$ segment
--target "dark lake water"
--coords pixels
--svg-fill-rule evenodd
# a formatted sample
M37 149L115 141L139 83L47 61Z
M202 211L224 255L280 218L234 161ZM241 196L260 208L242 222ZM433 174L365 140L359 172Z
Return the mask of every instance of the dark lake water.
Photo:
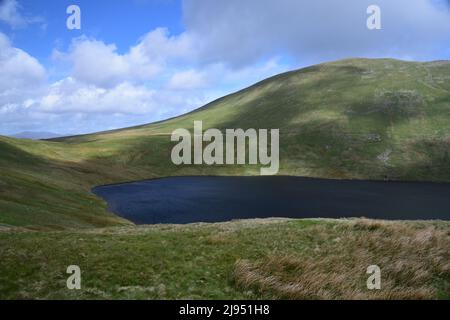
M273 177L174 177L115 185L95 187L93 192L107 201L112 212L137 224L155 224L168 223L183 224L197 222L219 222L237 219L279 217L302 218L326 218L363 217L379 219L401 220L434 219L450 220L450 183L424 183L329 180L294 177Z

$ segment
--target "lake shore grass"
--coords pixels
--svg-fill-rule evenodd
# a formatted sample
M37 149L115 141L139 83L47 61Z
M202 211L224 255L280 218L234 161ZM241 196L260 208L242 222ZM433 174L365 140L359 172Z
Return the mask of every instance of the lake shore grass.
M325 219L303 220L281 219L263 219L259 220L242 220L215 224L163 225L102 228L45 232L14 229L0 231L0 299L305 299L450 299L450 223L437 221L392 222L361 219L331 220ZM70 265L79 265L82 272L82 290L68 290L66 286L66 268ZM379 265L382 273L382 289L373 291L366 289L367 267L374 264Z

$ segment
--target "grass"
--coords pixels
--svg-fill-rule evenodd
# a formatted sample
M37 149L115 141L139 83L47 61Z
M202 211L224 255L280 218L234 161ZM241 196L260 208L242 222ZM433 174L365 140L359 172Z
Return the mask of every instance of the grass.
M331 225L321 224L308 231L315 236L316 247L310 246L308 254L288 253L272 253L257 261L238 260L235 267L235 278L239 286L244 289L254 288L259 292L271 298L286 299L431 299L438 297L449 297L450 292L448 286L450 278L450 239L447 229L438 229L434 226L417 226L408 224L362 220L351 223ZM382 271L382 290L367 291L366 282L368 276L363 272L369 265L378 265ZM445 281L447 289L439 289L435 284Z
M0 232L0 254L1 258L0 299L255 299L268 298L345 299L416 298L427 299L450 298L450 224L426 222L373 222L365 220L302 220L268 219L209 224L101 228L58 232L34 232L26 231ZM366 268L372 264L378 264L382 271L382 290L375 292L366 289ZM66 289L66 267L73 264L80 265L82 273L82 290L74 291Z
M107 212L105 203L91 193L91 188L98 185L169 176L194 175L258 175L258 166L174 166L170 160L170 133L177 128L192 129L194 120L203 120L203 128L253 128L280 129L280 174L328 178L431 181L450 181L450 164L448 151L450 146L450 61L418 63L387 59L349 59L319 65L279 75L211 103L191 113L162 122L114 131L43 141L34 141L0 137L0 298L242 298L249 297L290 298L449 298L448 270L442 258L448 256L448 224L440 222L382 224L375 228L372 222L306 221L251 221L212 225L135 227L129 222ZM386 290L377 295L364 291L362 280L369 260L382 261L387 272ZM84 272L84 291L74 292L65 290L65 267L79 263ZM284 271L305 270L305 277L319 277L315 285L304 286L305 279ZM346 266L345 272L332 268L334 260ZM407 271L392 269L400 261ZM349 284L342 284L344 274L352 279ZM420 253L414 252L413 246L424 249ZM402 285L398 285L404 274L408 275ZM342 292L328 286L342 286ZM427 240L423 243L416 242L421 237Z

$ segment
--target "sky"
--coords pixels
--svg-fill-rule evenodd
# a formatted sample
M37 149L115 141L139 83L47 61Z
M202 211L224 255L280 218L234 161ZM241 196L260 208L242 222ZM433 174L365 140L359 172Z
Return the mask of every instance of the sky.
M153 122L184 113L222 96L279 73L318 63L352 57L384 57L423 61L450 59L450 0L444 0L165 0L0 0L0 135L11 135L25 131L45 131L63 135L94 132ZM81 30L68 30L66 22L70 15L66 11L70 5L77 5L81 11ZM380 7L381 30L368 30L366 22L369 16L367 9L371 4Z

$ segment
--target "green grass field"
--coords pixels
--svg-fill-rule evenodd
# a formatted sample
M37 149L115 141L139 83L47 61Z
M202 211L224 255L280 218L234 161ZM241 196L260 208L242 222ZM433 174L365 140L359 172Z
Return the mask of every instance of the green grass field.
M129 222L107 212L105 203L89 191L96 185L178 175L259 175L258 166L176 166L171 163L170 152L174 144L170 142L170 133L177 128L192 129L194 120L202 120L205 128L257 128L280 129L280 174L330 178L414 180L419 181L450 181L450 61L420 63L386 59L348 59L314 66L276 76L234 94L224 97L188 114L162 122L114 131L45 141L34 141L0 137L0 297L7 298L147 298L203 297L207 298L248 297L339 298L371 297L357 291L361 282L353 282L346 292L325 292L316 296L309 291L286 292L280 275L280 286L272 286L264 282L264 273L274 267L270 255L279 254L296 265L299 257L310 256L312 248L326 249L329 244L314 235L314 226L303 226L304 222L286 222L266 225L259 222L239 222L220 225L136 227ZM428 275L411 285L411 297L448 297L448 265L436 270L421 269ZM66 292L63 265L82 259L88 267L85 291L76 293ZM434 227L431 238L441 243L449 240L448 224L442 222ZM224 226L233 226L233 232L224 244L207 240ZM235 271L250 272L253 268L262 270L260 278L240 276ZM448 256L449 248L431 252L430 258ZM369 232L348 226L350 234L363 235ZM405 223L398 223L398 229L415 236ZM319 223L323 229L334 225L341 226L341 222ZM395 252L391 258L392 263L405 252ZM331 234L339 238L340 227L335 228ZM346 252L340 257L342 264L349 259ZM399 247L394 243L388 243L384 249ZM392 285L393 296L399 297Z
M21 231L0 233L0 298L7 299L257 299L263 298L278 299L450 299L449 223L415 222L373 222L365 220L301 220L267 219L208 224L100 228L67 231L39 232ZM382 271L382 291L367 291L367 266L378 264ZM66 285L68 265L80 265L82 278L82 290L67 290Z

